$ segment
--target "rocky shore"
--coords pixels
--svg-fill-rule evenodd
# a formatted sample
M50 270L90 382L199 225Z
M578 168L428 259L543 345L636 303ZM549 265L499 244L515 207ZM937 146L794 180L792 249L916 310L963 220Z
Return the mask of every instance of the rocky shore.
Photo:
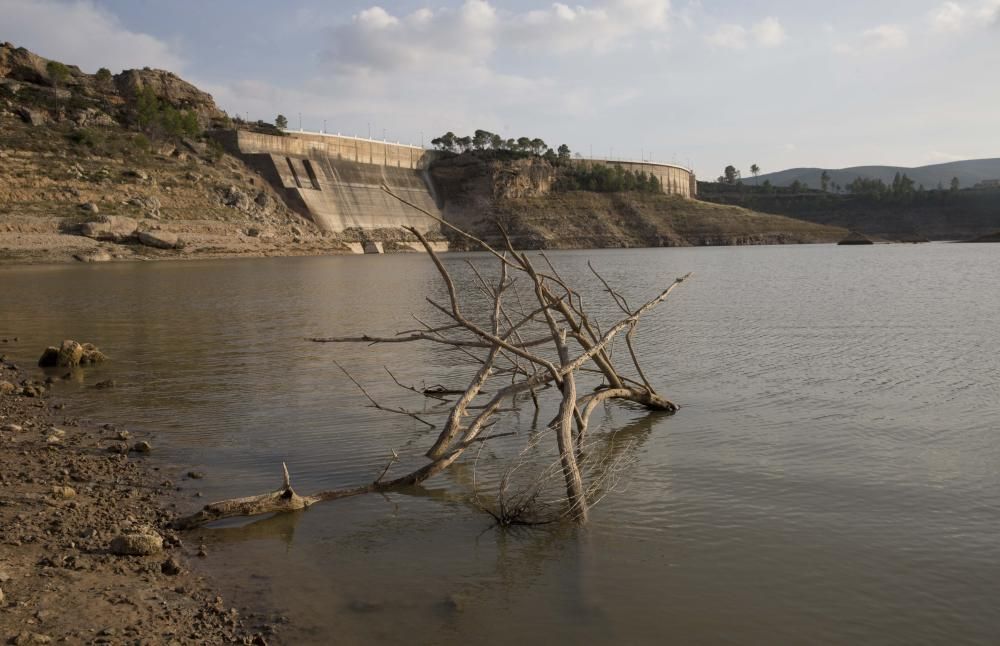
M267 644L276 628L266 621L243 616L214 592L211 583L196 572L198 561L207 554L195 535L179 534L166 529L177 488L153 461L150 441L111 423L98 424L75 418L52 392L53 379L37 369L27 371L0 354L0 642L14 644L70 643L75 644Z

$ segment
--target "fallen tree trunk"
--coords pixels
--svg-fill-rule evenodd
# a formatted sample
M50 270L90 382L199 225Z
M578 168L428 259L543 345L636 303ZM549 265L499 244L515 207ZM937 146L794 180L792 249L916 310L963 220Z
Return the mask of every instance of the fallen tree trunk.
M417 229L408 229L425 248L448 292L448 305L426 299L447 321L390 336L361 335L310 339L322 343L434 343L453 348L480 364L475 375L464 389L448 389L461 395L450 407L418 412L380 405L345 368L341 368L378 410L406 414L433 427L424 417L445 415L443 427L425 454L429 463L397 477L386 478L397 460L396 453L374 481L356 487L331 490L303 496L293 490L285 465L282 488L272 492L211 503L191 515L175 520L172 526L184 530L225 518L294 511L308 508L315 503L374 492L385 492L419 484L449 468L473 444L512 433L482 434L496 423L502 411L517 409L521 395L529 394L537 409L539 392L553 386L560 394L559 413L549 426L554 432L566 493L565 517L585 523L590 505L588 490L577 457L591 417L600 404L617 400L637 403L650 410L674 412L678 406L657 393L641 368L633 337L639 318L664 301L689 276L679 277L635 310L591 267L624 316L600 332L602 328L590 319L582 298L544 258L551 273L538 270L524 253L517 253L504 233L507 249L500 253L481 240L459 231L496 259L499 266L497 283L488 283L471 263L482 294L492 302L486 323L465 312L463 298L444 264L423 235ZM622 375L612 362L611 343L623 333L638 380ZM579 396L576 375L590 362L606 383L595 392ZM534 302L529 312L515 285L518 280L527 281ZM493 394L486 403L473 406L473 401L488 391ZM526 340L521 332L529 328L542 332ZM402 384L389 372L395 384L418 394L419 390ZM570 340L580 347L574 354ZM424 212L450 228L448 223Z

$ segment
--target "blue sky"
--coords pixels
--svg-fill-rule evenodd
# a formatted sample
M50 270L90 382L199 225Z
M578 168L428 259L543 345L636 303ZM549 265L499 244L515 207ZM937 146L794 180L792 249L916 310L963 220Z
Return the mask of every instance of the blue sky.
M563 142L585 155L645 158L691 164L702 177L715 177L730 162L745 171L755 162L767 172L793 166L912 165L1000 155L1000 0L733 1L715 0L581 0L559 3L523 0L362 0L285 2L237 0L0 0L0 38L84 68L165 67L211 92L226 111L270 120L279 112L311 129L366 135L420 144L450 129L462 135L480 127L509 136L540 136L553 146Z

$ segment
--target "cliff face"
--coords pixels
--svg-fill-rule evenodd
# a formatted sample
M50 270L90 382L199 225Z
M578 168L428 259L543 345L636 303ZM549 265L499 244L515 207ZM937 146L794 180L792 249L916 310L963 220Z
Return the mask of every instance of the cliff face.
M124 124L131 118L131 110L143 88L150 88L160 102L177 110L191 110L203 128L226 116L217 106L211 96L171 72L146 68L125 70L108 78L101 78L97 75L84 73L75 64L52 68L53 61L8 43L1 43L0 48L0 83L16 102L19 94L23 94L19 102L31 104L26 107L39 113L39 117L58 121L66 119L76 120L76 113L86 109L99 111L108 117L100 125L110 125L109 120Z
M602 193L554 190L560 169L542 160L484 161L469 154L434 162L431 175L445 219L456 226L495 243L501 242L495 225L502 224L518 246L525 248L591 248L772 244L835 242L847 234L846 230L760 213L737 207L710 204L673 195L642 193ZM461 237L449 235L453 248L464 248L467 244Z

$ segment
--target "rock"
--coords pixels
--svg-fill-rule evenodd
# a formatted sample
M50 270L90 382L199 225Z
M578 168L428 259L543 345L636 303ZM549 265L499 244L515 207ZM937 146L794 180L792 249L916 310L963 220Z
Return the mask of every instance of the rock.
M61 486L57 485L52 487L51 491L53 496L58 499L70 499L76 497L76 491L72 487L66 486Z
M50 120L48 115L45 111L31 109L26 107L17 108L17 115L21 117L24 122L36 127L47 124Z
M134 444L131 450L138 453L150 453L152 449L151 445L145 441L141 441Z
M117 123L111 116L96 108L91 107L79 111L74 115L73 120L78 127L93 126L98 126L106 127L118 125Z
M147 246L162 249L173 249L177 247L179 240L176 234L164 231L139 231L138 238L141 243Z
M18 389L15 385L7 381L0 381L0 395L8 395L13 393Z
M110 453L123 454L127 454L129 449L127 444L112 444L107 447L106 451Z
M123 171L123 175L137 179L140 181L149 181L149 174L145 171L141 169L128 169Z
M0 605L4 604L5 596L2 589L0 589Z
M145 556L160 553L163 548L163 539L153 530L145 528L121 534L112 540L110 547L111 552L116 555L139 556Z
M94 251L78 253L73 255L73 258L78 261L86 263L94 263L109 262L113 259L111 255L107 250L99 249Z
M88 213L97 214L99 213L99 208L97 204L93 202L86 202L79 205L79 208L83 211Z
M31 632L26 630L21 632L10 640L9 643L15 646L19 646L35 644L48 644L52 642L51 637L43 634Z
M873 241L864 235L853 230L847 237L837 243L839 245L874 245Z
M116 387L116 381L111 379L107 379L97 383L93 387L96 389L108 389Z
M203 472L197 471L189 471L187 474L188 477L192 479L202 479L206 476Z
M120 243L129 240L135 235L138 225L136 220L129 217L104 215L93 221L84 223L81 227L81 235L95 239Z
M170 557L161 564L161 572L169 576L175 576L180 574L183 570L179 563L172 557Z
M23 428L19 425L11 423L8 423L0 427L0 431L16 433L22 432Z
M93 344L81 344L72 340L64 340L58 349L52 345L44 351L37 364L41 367L73 367L85 364L95 363L105 360L106 356Z
M138 207L149 217L155 219L159 218L161 204L158 198L151 196L133 196L124 203Z

